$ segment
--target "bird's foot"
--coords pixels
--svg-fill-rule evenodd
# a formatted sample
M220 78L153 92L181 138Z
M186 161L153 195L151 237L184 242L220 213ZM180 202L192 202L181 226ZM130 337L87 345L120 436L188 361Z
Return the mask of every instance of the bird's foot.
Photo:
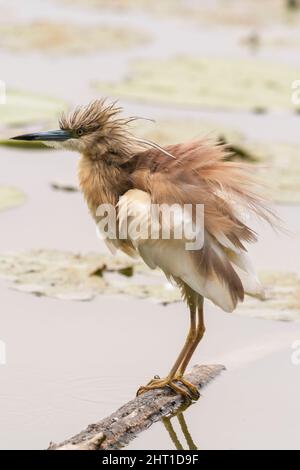
M193 401L194 400L198 400L200 398L200 394L197 387L181 375L176 375L175 378L177 380L183 384L189 391L192 396Z
M148 384L139 388L137 392L137 396L138 396L150 390L163 388L168 386L172 390L178 394L180 394L190 401L194 400L198 400L200 396L197 387L182 377L183 376L168 377L161 379L156 377L151 380Z

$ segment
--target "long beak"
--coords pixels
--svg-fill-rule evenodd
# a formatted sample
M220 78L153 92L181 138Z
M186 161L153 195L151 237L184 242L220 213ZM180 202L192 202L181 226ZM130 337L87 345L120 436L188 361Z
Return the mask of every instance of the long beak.
M41 132L33 133L16 136L11 138L11 140L33 141L65 141L73 137L71 131L65 130L51 130L53 131Z

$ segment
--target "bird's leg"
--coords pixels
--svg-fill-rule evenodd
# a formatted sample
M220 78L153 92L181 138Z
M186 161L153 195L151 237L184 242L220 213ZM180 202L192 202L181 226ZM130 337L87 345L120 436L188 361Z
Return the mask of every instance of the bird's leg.
M190 399L196 399L199 397L199 393L197 389L194 385L187 381L182 379L177 373L178 370L185 359L187 355L193 346L196 336L197 338L196 319L196 305L193 301L190 305L190 327L189 332L184 345L180 353L168 375L168 376L162 379L156 378L153 379L145 386L140 387L136 395L138 395L152 389L161 388L167 386L176 392L181 394ZM183 387L178 384L178 381L182 383L186 387Z
M202 296L199 296L198 303L198 322L196 330L196 334L190 348L187 352L176 373L176 379L180 380L185 386L192 385L187 380L182 377L190 360L194 352L202 338L205 332L204 318L203 311L203 302L204 300Z

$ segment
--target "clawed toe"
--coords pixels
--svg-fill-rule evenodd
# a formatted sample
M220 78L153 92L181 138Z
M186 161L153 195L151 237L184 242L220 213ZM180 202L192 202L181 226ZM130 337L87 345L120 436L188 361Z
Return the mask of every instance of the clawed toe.
M161 379L156 377L151 380L148 384L139 388L137 392L137 396L138 396L150 390L163 388L167 386L175 392L183 396L190 401L194 400L198 400L200 396L199 392L196 386L191 383L182 377L178 377Z
M176 380L177 380L183 384L189 391L192 396L193 401L194 400L198 400L200 398L200 394L198 388L193 384L189 381L184 378L185 377L180 376L176 376Z

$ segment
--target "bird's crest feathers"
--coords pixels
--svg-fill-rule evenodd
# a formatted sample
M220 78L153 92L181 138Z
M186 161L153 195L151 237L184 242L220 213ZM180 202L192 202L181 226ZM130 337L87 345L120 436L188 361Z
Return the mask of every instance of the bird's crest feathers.
M122 110L121 106L117 106L117 101L108 104L107 98L94 100L85 106L79 106L72 112L67 114L63 113L60 119L59 123L61 130L72 130L76 132L80 129L86 134L99 130L103 136L113 135L116 145L119 141L123 148L125 138L129 152L132 156L136 151L141 151L146 148L152 148L159 151L163 155L173 158L175 158L172 154L158 144L146 139L136 137L132 135L129 126L133 121L144 119L148 120L148 118L133 116L126 118L120 116Z
M110 123L111 121L120 122L120 125L124 125L124 120L116 120L115 118L121 111L120 107L116 106L116 101L108 105L106 99L97 99L84 106L79 106L72 112L67 114L63 113L59 122L61 129L69 129L76 130L80 128L84 129L87 132L91 132Z

